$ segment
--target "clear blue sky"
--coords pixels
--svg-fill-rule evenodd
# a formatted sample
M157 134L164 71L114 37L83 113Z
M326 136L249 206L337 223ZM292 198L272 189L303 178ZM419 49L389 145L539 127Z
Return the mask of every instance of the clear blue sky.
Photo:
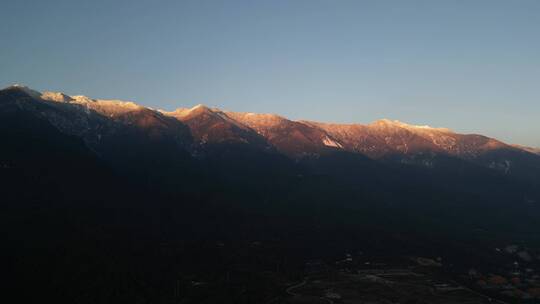
M17 0L3 2L0 11L0 87L19 82L39 90L55 90L94 97L133 100L144 105L168 110L202 103L230 110L277 113L290 117L335 122L369 122L381 118L389 118L411 123L448 127L461 132L486 134L513 143L540 146L540 1L455 0L397 1L319 1L313 0L265 1L140 1Z

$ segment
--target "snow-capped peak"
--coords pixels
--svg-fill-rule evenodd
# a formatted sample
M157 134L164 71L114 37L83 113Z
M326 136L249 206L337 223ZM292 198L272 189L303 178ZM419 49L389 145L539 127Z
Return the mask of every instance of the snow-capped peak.
M61 102L69 102L73 100L74 99L70 96L60 92L52 92L46 91L42 93L40 97L45 100Z
M18 84L14 84L12 85L7 87L6 89L15 89L20 90L24 92L30 96L34 98L39 98L41 95L42 94L38 91L32 89L24 85Z
M213 110L202 104L197 105L190 108L178 108L173 111L169 112L170 111L159 110L162 114L174 116L180 119L183 119L187 117L192 115L196 115L205 112L210 112L214 113L214 110Z
M431 130L443 132L453 132L449 129L445 128L440 128L432 127L428 125L417 125L409 124L402 122L398 120L382 119L381 119L372 123L371 125L388 125L407 129L412 130Z
M83 95L73 95L75 96L71 96L76 102L83 103L88 103L95 102L95 100Z
M145 108L130 101L100 99L93 99L86 96L80 95L69 96L69 95L59 92L45 92L39 97L42 99L48 101L60 103L64 103L77 104L83 106L88 109L91 109L97 112L108 116L143 109Z
M197 105L191 108L190 110L205 109L209 109L208 107L202 104L197 104Z

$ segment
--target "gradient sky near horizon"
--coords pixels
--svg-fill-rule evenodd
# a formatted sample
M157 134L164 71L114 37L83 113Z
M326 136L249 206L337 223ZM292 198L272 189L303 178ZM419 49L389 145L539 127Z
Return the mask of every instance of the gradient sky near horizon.
M293 119L304 119L346 123L367 123L380 118L390 118L410 123L450 128L459 132L485 134L508 142L540 147L540 0L505 1L491 0L359 1L302 0L279 1L144 1L140 0L120 1L34 1L4 1L0 10L0 87L19 82L35 89L87 95L91 97L131 100L147 106L171 110L178 107L190 107L199 103L235 111L278 113Z

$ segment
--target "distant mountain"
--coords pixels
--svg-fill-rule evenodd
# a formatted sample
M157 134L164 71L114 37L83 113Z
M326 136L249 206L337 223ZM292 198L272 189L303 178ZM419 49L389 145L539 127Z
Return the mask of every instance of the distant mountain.
M345 149L369 155L374 158L378 158L394 154L407 155L430 152L437 153L443 153L464 158L474 158L489 150L499 149L508 146L496 140L479 135L465 135L457 134L448 129L425 126L418 126L406 124L401 122L382 119L368 125L347 125L314 123L310 124L321 128L342 142Z
M274 114L239 113L201 106L181 108L171 112L152 109L126 101L97 99L54 92L41 93L23 86L13 86L0 91L0 183L2 187L2 209L0 221L10 232L4 241L8 274L16 288L9 288L18 297L63 299L67 302L134 302L171 303L181 301L183 296L203 296L192 282L207 282L207 290L215 290L216 282L225 286L224 292L204 303L237 303L255 280L267 280L269 270L276 269L276 281L282 282L281 275L300 279L306 260L342 256L346 252L360 252L377 256L432 256L467 269L486 262L483 248L492 255L495 248L518 242L538 241L540 216L540 157L531 149L513 146L485 136L459 134L447 129L408 125L399 121L381 120L368 124L332 124L309 121L296 121ZM273 297L256 296L239 302L252 303L273 302ZM28 294L28 285L36 291Z
M486 217L486 207L493 211L488 222L524 224L510 217L509 210L521 214L534 215L528 209L536 206L540 199L540 156L527 149L510 145L486 136L459 134L448 129L412 125L384 119L368 124L333 124L302 120L296 121L277 115L225 111L200 105L169 112L148 108L129 101L93 99L83 96L71 96L56 92L40 92L21 86L12 86L0 91L0 116L3 122L3 142L11 148L0 152L0 174L13 189L50 174L46 184L59 191L79 189L81 185L64 187L63 180L85 180L87 186L106 189L96 181L114 181L122 187L103 191L110 197L125 197L127 189L135 189L143 195L135 200L156 202L157 206L190 202L181 205L188 214L201 207L208 212L229 212L232 207L267 216L267 212L307 212L337 208L337 221L341 220L342 210L361 208L371 215L378 207L377 216L399 215L408 208L420 214L428 213L451 226L452 221L446 217L450 215L460 221L467 217L472 225L478 218ZM50 199L58 197L45 184L34 195ZM12 171L25 177L26 183L13 182ZM448 215L440 210L454 210ZM19 192L12 192L15 201Z
M517 173L540 179L537 172L540 167L539 151L535 149L509 145L495 139L475 134L467 135L455 133L449 129L410 125L402 122L384 119L368 124L333 124L309 121L293 121L278 115L231 112L199 105L190 109L180 108L171 112L150 109L133 103L116 100L100 100L54 92L41 93L22 86L13 86L4 91L17 90L33 99L34 103L18 103L23 108L39 107L41 112L52 124L67 133L83 137L90 147L100 153L100 143L113 138L128 129L135 131L151 141L166 141L192 154L201 152L205 145L234 144L248 145L254 148L270 151L274 150L294 159L313 157L341 151L361 154L373 159L429 166L437 166L436 156L440 155L458 158L509 174Z
M146 184L159 184L166 185L171 182L170 176L181 170L187 170L191 165L191 157L188 151L193 141L189 128L174 118L162 114L158 112L132 103L115 100L97 100L82 96L70 96L60 93L46 92L42 94L25 87L15 86L0 91L0 113L10 117L15 113L22 113L34 120L45 121L63 134L76 137L83 141L87 149L104 162L124 174L126 178L142 181Z
M271 114L238 113L232 112L226 112L228 116L242 124L254 130L263 137L279 151L293 158L300 158L306 156L316 156L339 148L335 142L322 130L310 126L298 121L292 121L280 116Z
M189 127L193 136L199 145L204 145L208 143L215 143L232 142L248 144L264 147L269 146L264 137L245 125L232 119L225 113L218 109L210 109L203 105L199 105L190 109L180 108L172 112L160 111L164 115L175 118L185 124Z
M241 113L211 109L200 105L190 109L179 109L173 112L161 112L176 118L189 126L195 138L199 138L199 143L214 143L233 142L273 147L281 153L295 159L314 157L338 151L343 151L365 155L373 159L392 161L429 166L437 166L436 156L441 155L453 157L472 162L507 174L518 173L539 178L540 160L528 150L514 147L492 138L476 134L467 135L455 133L449 129L410 125L397 121L383 119L367 125L357 124L331 124L308 121L293 121L274 114ZM532 167L533 172L525 172Z
M540 155L540 148L528 147L520 145L511 145L514 147L525 151L539 155Z

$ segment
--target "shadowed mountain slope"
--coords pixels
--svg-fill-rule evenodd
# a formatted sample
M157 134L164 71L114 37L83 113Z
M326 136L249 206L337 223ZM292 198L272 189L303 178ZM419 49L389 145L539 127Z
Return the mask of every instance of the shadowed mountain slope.
M182 282L184 290L191 290L194 279L213 283L211 295L199 295L206 300L186 303L249 303L269 302L260 291L266 276L257 276L287 260L289 270L302 269L305 259L325 257L352 251L370 251L411 256L429 254L471 265L470 249L485 246L491 251L495 243L507 244L517 239L539 242L540 201L538 156L481 135L459 135L448 130L416 126L385 120L366 125L342 125L290 120L277 115L227 112L202 106L170 112L158 111L129 102L94 99L57 93L40 93L24 87L11 87L0 91L0 182L3 186L1 222L9 233L3 251L11 284L8 289L28 302L49 298L68 303L124 302L175 303L173 288ZM246 257L246 247L257 253ZM257 244L276 246L260 249Z

